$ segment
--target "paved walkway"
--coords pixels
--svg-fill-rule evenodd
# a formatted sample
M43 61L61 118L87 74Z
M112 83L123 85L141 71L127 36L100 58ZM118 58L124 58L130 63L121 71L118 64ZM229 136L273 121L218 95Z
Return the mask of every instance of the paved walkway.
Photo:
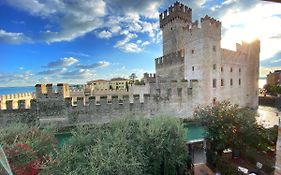
M194 175L214 175L214 174L210 168L204 164L197 164L199 165L194 165Z

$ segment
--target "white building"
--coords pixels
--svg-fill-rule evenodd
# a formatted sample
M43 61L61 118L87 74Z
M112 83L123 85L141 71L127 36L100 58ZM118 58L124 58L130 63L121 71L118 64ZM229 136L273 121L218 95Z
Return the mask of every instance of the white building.
M179 99L169 99L170 105L181 103L184 108L188 110L190 115L196 106L214 103L217 101L228 100L243 107L249 107L256 108L258 105L258 87L259 65L260 41L258 40L248 43L236 44L236 51L221 48L221 22L214 19L208 16L201 18L200 23L198 21L192 22L192 9L178 2L159 15L160 23L160 27L163 33L163 56L159 58L155 59L156 71L156 80L155 94L159 93L160 97L164 98L174 93L180 95L186 92L193 96L190 98L188 97L179 101ZM178 86L177 92L171 92L175 86ZM185 81L188 82L186 86L178 84ZM182 111L183 109L177 108Z

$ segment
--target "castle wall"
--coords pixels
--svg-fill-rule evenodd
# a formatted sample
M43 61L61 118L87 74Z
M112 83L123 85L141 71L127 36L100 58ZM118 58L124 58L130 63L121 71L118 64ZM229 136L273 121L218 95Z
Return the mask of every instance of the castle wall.
M41 123L43 126L48 123L56 123L62 126L80 123L104 123L109 121L114 118L126 115L138 116L143 115L143 116L152 117L159 114L170 115L183 118L184 117L190 117L193 112L190 108L190 106L199 105L193 100L196 95L197 97L196 85L191 88L187 88L188 81L179 81L181 82L175 81L170 82L160 83L159 87L163 90L158 95L156 90L149 94L112 95L102 96L90 96L87 103L84 97L77 97L77 102L74 106L72 97L68 97L64 99L58 98L54 92L51 100L47 100L44 98L34 99L31 103L31 108L27 109L24 108L24 101L19 101L20 109L14 109L10 108L7 110L0 110L0 117L1 125L5 125L10 123L13 121L19 121L26 122L32 119ZM155 83L150 83L149 86L155 87ZM195 81L194 84L198 84Z
M249 44L244 43L241 45L237 45L237 51L233 51L222 49L222 60L221 67L223 67L223 72L221 72L222 77L225 81L225 85L220 92L222 97L227 97L234 103L238 104L243 107L251 107L256 108L258 105L258 86L259 64L259 40ZM232 80L232 86L231 83L231 78Z
M30 106L30 100L34 99L35 98L35 94L30 92L26 93L19 93L13 94L1 95L0 98L0 110L3 109L1 110L7 109L7 100L12 106L9 107L12 109L18 109L18 101L23 100L25 100L25 108L29 108Z
M184 79L184 50L179 50L181 51L174 52L155 59L156 73L156 77L159 81L163 81L163 80L167 81L176 80L180 80Z

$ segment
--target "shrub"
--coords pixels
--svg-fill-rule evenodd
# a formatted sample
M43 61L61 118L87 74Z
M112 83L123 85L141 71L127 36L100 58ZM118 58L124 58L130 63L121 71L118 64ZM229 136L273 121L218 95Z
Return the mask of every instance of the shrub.
M130 174L139 175L143 174L152 175L165 174L163 175L184 174L188 160L188 156L186 152L183 127L178 119L169 117L157 117L150 119L125 117L113 121L105 125L97 125L90 127L81 127L73 131L73 137L69 143L58 152L58 157L44 170L48 174L86 174L101 175L105 174L110 175L125 175Z
M51 152L55 149L56 142L54 136L51 134L38 128L34 127L29 128L27 125L21 124L14 124L4 128L0 129L0 143L3 147L10 165L14 174L19 175L25 175L37 174L41 165L48 161L49 161Z

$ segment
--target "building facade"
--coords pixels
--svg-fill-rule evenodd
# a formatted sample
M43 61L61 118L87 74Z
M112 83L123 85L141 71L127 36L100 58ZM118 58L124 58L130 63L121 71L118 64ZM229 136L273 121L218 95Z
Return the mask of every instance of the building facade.
M273 72L271 72L267 75L266 82L267 85L280 85L281 83L281 70L276 70Z

